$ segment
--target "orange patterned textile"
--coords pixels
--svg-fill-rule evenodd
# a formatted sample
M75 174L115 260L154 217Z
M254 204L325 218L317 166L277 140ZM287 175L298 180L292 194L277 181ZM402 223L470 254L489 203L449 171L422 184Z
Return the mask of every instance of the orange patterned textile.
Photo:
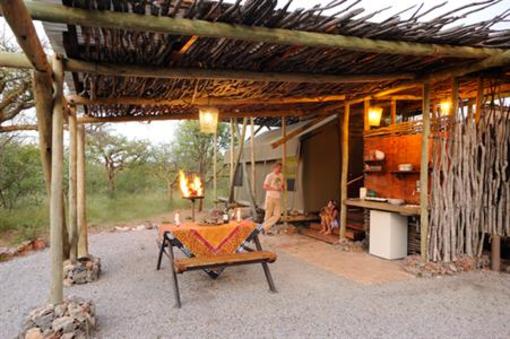
M256 224L250 221L237 222L233 221L227 224L218 226L212 225L199 225L195 223L185 223L179 226L168 224L159 225L159 236L162 237L165 232L169 232L189 250L197 257L207 257L234 253L241 245L252 233L256 229Z

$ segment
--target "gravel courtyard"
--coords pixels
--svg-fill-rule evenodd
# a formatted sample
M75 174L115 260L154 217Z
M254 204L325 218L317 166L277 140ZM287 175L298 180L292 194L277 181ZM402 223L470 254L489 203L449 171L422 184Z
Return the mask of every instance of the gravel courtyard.
M243 337L252 338L314 337L399 338L510 338L510 275L487 272L463 274L457 277L409 280L367 285L346 278L276 248L279 258L271 267L279 293L270 295L261 267L253 265L229 269L215 282L201 272L190 272L179 277L183 306L181 310L175 310L167 259L161 271L155 271L157 251L155 244L156 230L119 233L102 233L91 236L91 253L100 256L103 262L103 274L99 281L93 284L67 288L65 293L91 298L96 302L99 327L97 338ZM32 308L46 301L49 283L49 260L47 250L0 264L0 338L14 338L25 314Z

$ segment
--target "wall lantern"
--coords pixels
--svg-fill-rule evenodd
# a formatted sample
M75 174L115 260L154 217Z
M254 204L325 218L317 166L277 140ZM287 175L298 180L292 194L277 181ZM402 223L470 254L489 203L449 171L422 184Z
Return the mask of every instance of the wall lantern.
M383 111L383 108L381 107L370 107L369 111L368 112L368 118L369 126L380 126L381 119Z
M200 131L203 133L213 134L216 133L218 123L219 111L216 107L203 107L199 109L199 115Z
M446 101L441 101L439 107L440 105L440 116L446 116L450 115L451 107L451 103L452 102L444 100Z

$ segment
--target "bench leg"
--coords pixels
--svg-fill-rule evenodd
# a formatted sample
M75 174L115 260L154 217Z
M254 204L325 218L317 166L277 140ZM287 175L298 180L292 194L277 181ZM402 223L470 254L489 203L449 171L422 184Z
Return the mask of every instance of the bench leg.
M179 289L178 284L177 273L175 272L174 261L173 247L170 243L169 246L169 253L171 265L171 269L173 282L173 286L176 302L176 306L177 308L181 308L181 303Z
M271 275L269 268L267 263L263 262L262 265L264 271L269 287L270 291L274 293L277 293L277 291L275 287L274 282Z
M163 240L162 240L159 252L157 264L157 270L160 270L161 266L162 258L164 251L166 241L164 237Z
M266 262L263 262L262 265L266 279L268 283L270 291L274 293L277 293L277 291L274 284L268 265ZM258 251L259 251L263 250L258 237L257 235L254 239L255 244Z

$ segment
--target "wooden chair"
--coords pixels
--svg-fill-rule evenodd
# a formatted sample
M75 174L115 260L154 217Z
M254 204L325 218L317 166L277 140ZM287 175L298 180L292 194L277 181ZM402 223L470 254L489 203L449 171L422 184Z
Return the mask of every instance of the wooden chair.
M268 264L276 261L277 257L275 253L268 251L263 251L256 232L250 239L255 242L256 250L250 248L246 246L241 246L247 251L243 252L238 252L231 254L204 258L192 257L176 259L173 252L174 245L182 249L182 245L175 239L170 238L169 233L165 231L163 239L159 245L160 247L157 266L158 271L161 267L162 255L164 254L169 257L171 265L173 286L176 302L176 307L181 308L181 302L177 274L181 274L187 271L198 270L203 270L213 279L217 278L224 268L234 266L253 264L261 264L271 292L275 293L277 292L269 269ZM220 268L220 271L214 270Z

